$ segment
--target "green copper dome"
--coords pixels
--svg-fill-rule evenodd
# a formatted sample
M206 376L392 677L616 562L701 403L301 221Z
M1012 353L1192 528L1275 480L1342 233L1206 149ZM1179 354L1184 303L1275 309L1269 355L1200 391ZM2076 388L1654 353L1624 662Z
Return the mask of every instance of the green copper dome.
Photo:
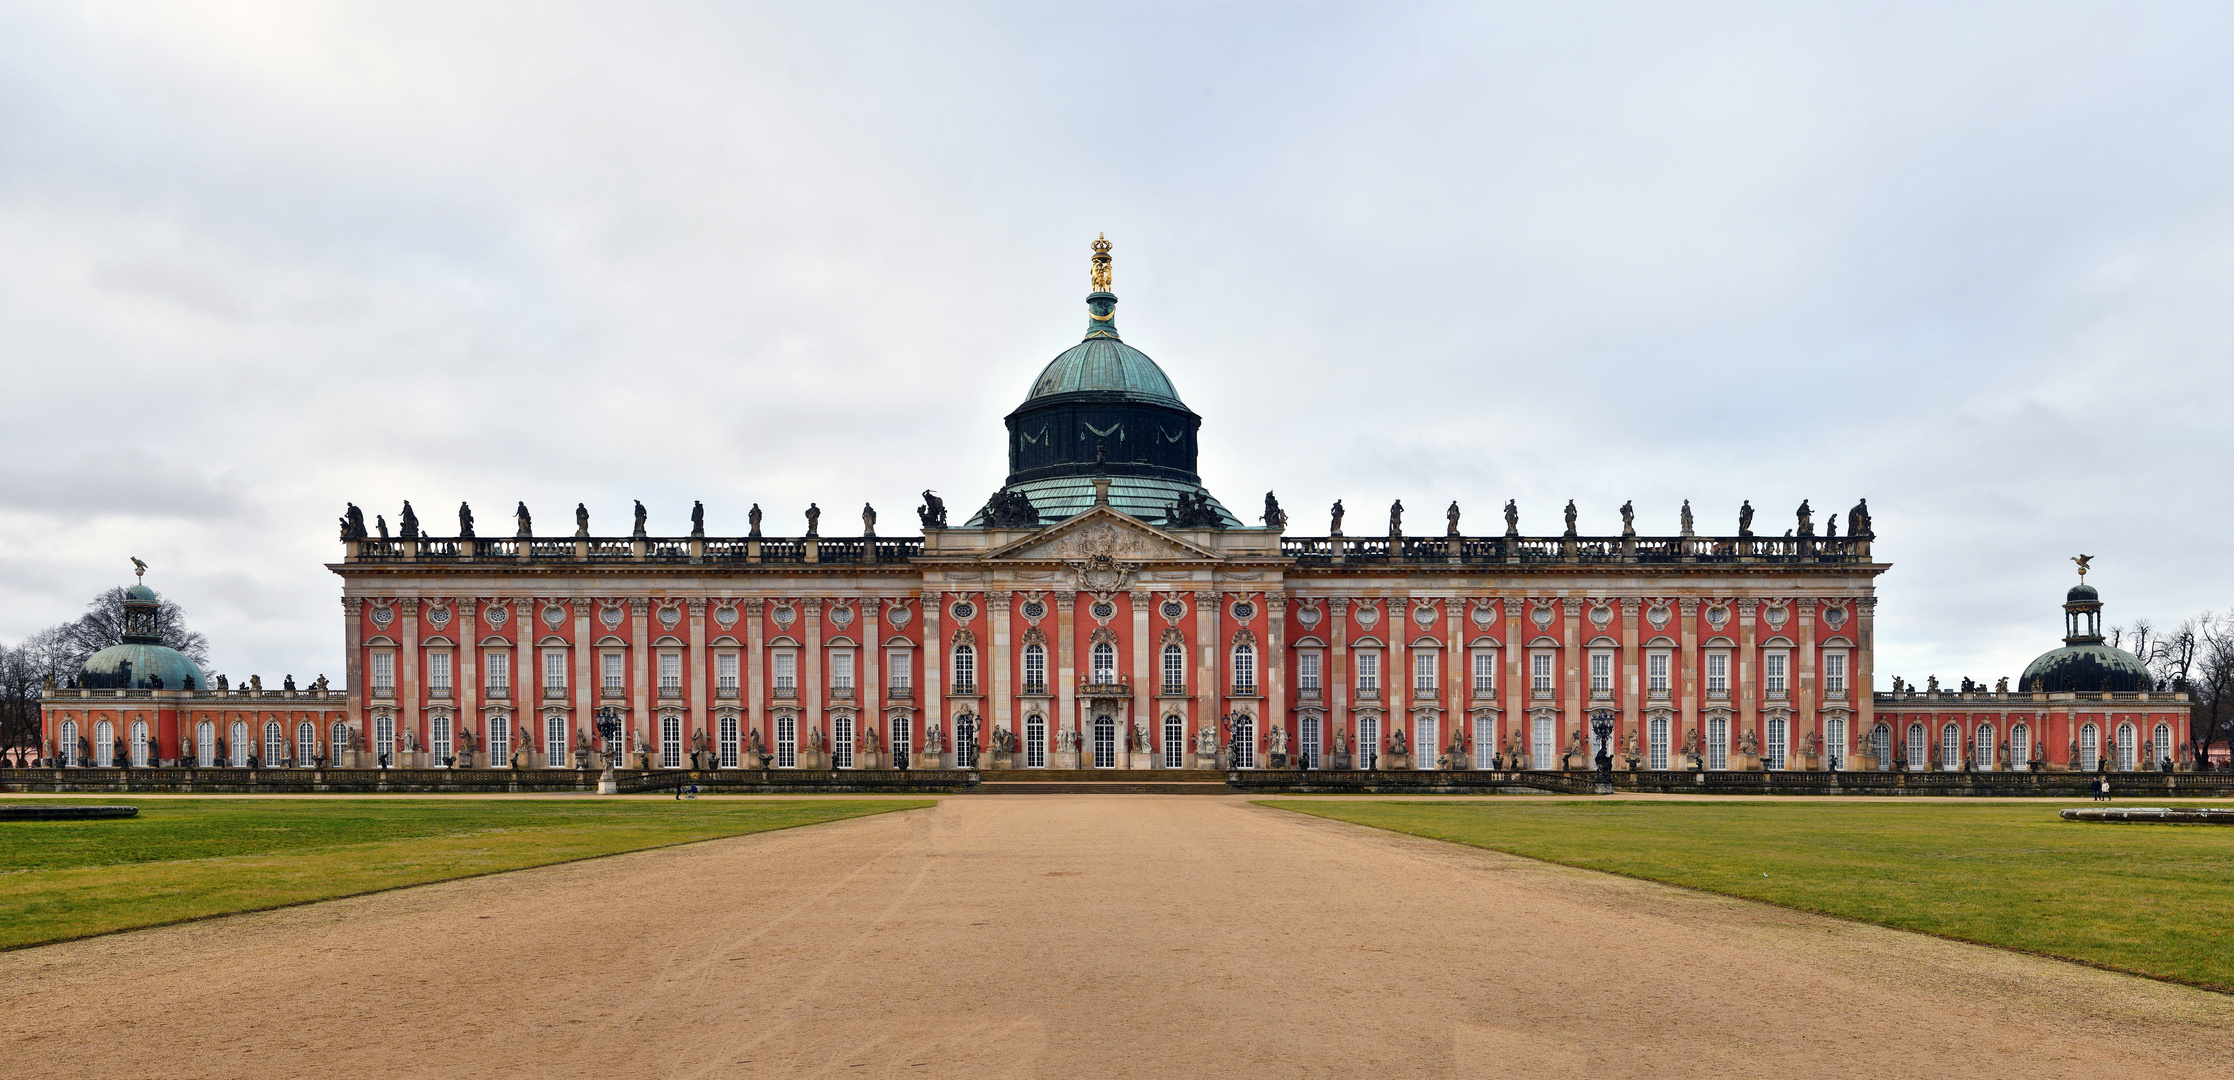
M1148 355L1122 341L1113 321L1117 296L1103 291L1088 295L1089 319L1086 338L1051 361L1034 381L1025 403L1027 407L1042 399L1077 393L1120 395L1123 399L1186 408L1169 378Z
M159 644L132 642L109 647L96 653L85 662L80 671L78 685L87 688L110 689L207 689L204 674L193 661L178 651Z

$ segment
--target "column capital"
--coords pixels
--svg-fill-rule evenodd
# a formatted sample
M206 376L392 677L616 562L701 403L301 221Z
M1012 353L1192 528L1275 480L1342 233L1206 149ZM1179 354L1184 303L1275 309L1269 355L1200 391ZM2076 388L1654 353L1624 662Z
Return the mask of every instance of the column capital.
M416 616L420 608L420 597L404 597L398 602L402 612L407 616Z
M1697 598L1678 598L1677 603L1680 616L1687 620L1695 618L1699 610L1700 602Z
M824 601L822 597L806 597L802 602L805 615L811 619L818 618L822 612Z
M1006 589L988 589L987 594L989 605L1004 606L1009 604L1013 597L1013 591Z
M1074 612L1077 601L1077 594L1072 591L1064 591L1055 593L1054 600L1058 614L1069 615Z
M1802 617L1811 617L1817 608L1817 598L1804 596L1796 599L1795 604L1796 610Z
M628 605L631 615L638 618L647 617L650 607L649 598L641 597L628 598Z
M1641 607L1641 600L1636 597L1620 597L1619 603L1623 618L1632 619L1638 615Z
M1352 601L1350 597L1333 597L1328 600L1329 608L1336 617L1347 617Z
M354 617L361 615L364 604L363 597L345 596L341 598L341 603L346 615Z
M1739 597L1735 601L1742 622L1751 622L1755 618L1761 602L1759 598L1749 597Z
M694 598L685 600L685 608L689 615L695 618L703 616L707 612L708 602L702 598Z
M1569 618L1578 617L1581 613L1583 602L1580 598L1564 598L1559 601L1564 615Z
M764 615L766 602L764 598L756 597L750 597L743 600L743 604L747 617L758 619Z

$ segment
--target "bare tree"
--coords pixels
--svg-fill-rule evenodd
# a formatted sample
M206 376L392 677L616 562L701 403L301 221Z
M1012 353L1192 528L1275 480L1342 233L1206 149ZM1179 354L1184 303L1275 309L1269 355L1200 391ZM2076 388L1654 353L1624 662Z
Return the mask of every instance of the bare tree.
M112 587L89 601L86 613L76 620L56 626L48 632L58 635L56 644L62 651L61 664L73 673L96 652L123 642L125 587ZM208 662L208 642L205 636L186 627L184 609L175 602L159 598L156 627L160 643L176 650L206 669Z
M2193 671L2186 683L2191 705L2190 734L2199 762L2206 761L2212 746L2234 740L2234 613L2215 617L2207 613L2195 620L2198 646Z
M60 686L78 668L64 665L64 651L58 645L58 627L50 627L13 646L0 644L0 748L18 751L7 756L12 763L20 763L34 756L41 730L41 692L50 679Z

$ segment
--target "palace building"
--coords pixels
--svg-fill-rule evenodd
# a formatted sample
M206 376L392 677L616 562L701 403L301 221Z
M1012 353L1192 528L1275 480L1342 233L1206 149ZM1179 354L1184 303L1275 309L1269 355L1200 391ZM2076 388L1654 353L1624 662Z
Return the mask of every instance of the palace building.
M49 755L83 762L131 716L146 716L146 760L210 762L217 738L264 740L265 763L569 768L605 761L646 768L1590 769L1597 726L1620 770L2140 769L2171 761L2187 735L2185 695L2153 693L2137 659L2101 644L2099 598L2084 584L2070 594L2067 646L2038 660L2017 688L1872 692L1875 538L1865 502L1819 532L1804 502L1789 535L1754 536L1747 506L1736 535L1695 536L1687 503L1678 535L1638 536L1626 506L1621 535L1579 536L1571 502L1563 535L1523 536L1508 502L1501 531L1466 533L1453 503L1436 533L1412 534L1392 506L1385 531L1347 535L1339 502L1323 535L1296 536L1270 493L1257 524L1245 524L1205 487L1195 467L1201 422L1158 363L1120 337L1106 241L1096 241L1084 338L1045 366L1007 420L1008 481L958 526L927 491L918 536L881 537L866 506L861 535L821 537L816 509L803 537L747 536L648 536L641 506L631 535L593 535L579 507L573 535L536 536L523 505L514 536L478 537L463 506L458 536L424 535L407 503L399 536L369 534L354 505L342 525L347 694L86 686L49 693Z

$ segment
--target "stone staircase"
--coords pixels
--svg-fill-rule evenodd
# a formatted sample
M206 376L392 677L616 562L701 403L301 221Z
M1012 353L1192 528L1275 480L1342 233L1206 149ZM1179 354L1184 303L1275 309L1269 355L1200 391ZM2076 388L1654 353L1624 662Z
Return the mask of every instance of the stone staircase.
M1217 795L1233 793L1223 772L1204 770L1037 769L1005 770L980 771L980 784L970 791L976 794L1148 794Z

